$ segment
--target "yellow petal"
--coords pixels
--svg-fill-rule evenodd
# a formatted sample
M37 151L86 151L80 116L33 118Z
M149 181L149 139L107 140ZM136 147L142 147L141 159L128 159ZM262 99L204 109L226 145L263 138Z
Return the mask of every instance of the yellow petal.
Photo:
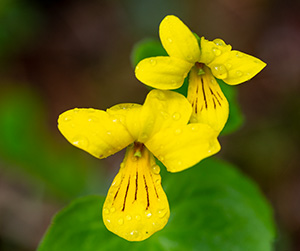
M212 41L207 40L203 37L201 37L201 57L199 61L200 62L205 64L209 64L210 63L215 59L219 57L223 54L230 51L232 47L230 46L232 45L227 45L223 40L218 38Z
M170 213L168 201L161 185L160 169L156 164L153 156L142 143L136 143L128 147L126 155L119 172L115 178L108 192L102 211L104 223L108 230L125 239L131 241L141 241L147 238L164 227L168 221Z
M165 165L168 171L173 172L178 172L193 166L203 159L216 153L221 149L217 139L218 133L206 124L194 123L183 126L169 128L164 131L161 131L156 134L148 141L145 144L148 149Z
M181 59L165 56L161 56L159 57L147 58L139 62L135 69L135 74L138 80L147 85L156 88L164 90L168 90L175 89L179 88L183 83L186 77L192 66L192 64L188 62Z
M215 77L223 79L224 82L228 84L233 85L239 84L249 80L261 71L267 64L260 60L259 59L239 51L234 50L223 54L208 65L211 69ZM219 73L223 76L218 76Z
M58 121L58 127L60 131L69 142L75 146L85 151L98 158L104 158L117 152L124 148L133 142L133 138L119 120L103 111L94 109L79 109L75 109L69 110L60 115Z
M187 99L182 95L178 93L170 91L152 90L148 95L142 108L141 117L141 124L144 126L138 138L138 142L146 142L150 138L156 133L160 131L168 128L174 126L186 125L189 121L192 110L191 106Z
M188 99L191 104L192 104L193 110L190 122L205 123L209 125L213 128L218 132L221 132L227 121L229 113L229 106L228 102L221 89L208 67L204 66L200 69L202 69L204 74L198 75L199 70L196 64L191 71L189 76Z
M200 57L200 51L198 42L195 36L190 30L180 19L173 15L169 15L164 18L161 23L159 29L160 38L163 46L170 56L182 59L191 63L194 63L198 61Z

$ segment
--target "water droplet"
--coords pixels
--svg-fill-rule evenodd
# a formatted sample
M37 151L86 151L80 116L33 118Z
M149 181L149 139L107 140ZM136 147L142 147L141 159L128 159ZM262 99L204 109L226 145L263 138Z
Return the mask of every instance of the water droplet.
M217 49L218 48L213 48L212 50L215 55L216 56L220 56L221 54L221 50Z
M233 66L229 63L225 63L227 64L225 65L227 69L229 69Z
M174 41L170 38L168 38L169 43L172 43Z
M228 74L226 67L223 65L214 65L211 69L212 72L214 76L220 79L224 79L227 78Z
M153 165L151 168L152 172L155 174L159 174L160 172L160 167L157 165Z
M117 210L113 207L110 209L111 213L115 212Z
M110 210L108 208L104 208L103 210L104 214L109 214L110 212Z
M244 55L240 52L236 52L236 57L238 58L242 58L243 56Z
M126 220L130 221L132 218L130 215L126 215L126 218L125 216Z
M149 218L153 215L152 214L149 210L146 210L145 213L146 217Z
M197 125L193 125L191 128L192 131L195 132L199 130L199 127Z
M119 218L121 219L118 219L118 224L121 225L125 222L124 221L123 218Z
M169 119L169 114L167 112L163 111L160 112L162 116L166 119Z
M243 74L241 71L237 70L235 74L236 74L237 77L241 77Z
M157 158L161 161L164 161L164 157L161 155Z
M214 39L213 42L218 46L224 46L225 44L225 42L221 39Z
M66 122L70 122L72 120L72 116L67 116L65 117L64 118L65 123Z
M158 210L157 214L158 212L158 217L161 218L165 217L165 215L166 215L168 210L165 208L163 209Z
M164 101L165 99L165 94L161 91L157 91L157 95L156 96L158 100Z
M113 124L114 123L118 122L118 119L114 117L112 119Z
M136 66L136 70L139 70L139 66Z
M176 129L175 131L175 135L179 135L181 133L181 129Z
M88 122L97 122L99 119L98 118L94 116L91 116L88 118Z
M134 230L131 232L130 233L131 236L136 238L140 235L138 231L136 230Z
M109 131L107 131L107 135L111 136L109 135L113 134Z
M180 113L176 112L175 112L172 117L175 121L179 120L181 116Z
M76 146L81 148L85 148L87 147L89 143L86 137L78 135L79 136L74 137L72 141L72 143Z
M111 222L110 219L106 219L106 222L109 223Z
M141 220L141 216L139 215L137 215L135 216L136 220Z
M187 55L187 60L190 61L194 58L190 55Z
M143 141L147 140L148 136L146 133L143 133L139 138L139 142L143 142Z
M150 64L153 66L157 64L155 63L157 63L155 59L150 59Z

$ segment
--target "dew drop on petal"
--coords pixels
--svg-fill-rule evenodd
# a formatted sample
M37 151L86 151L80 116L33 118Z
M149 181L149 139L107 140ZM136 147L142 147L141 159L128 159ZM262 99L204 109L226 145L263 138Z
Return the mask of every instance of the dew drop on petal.
M215 56L220 56L221 54L221 50L217 49L218 48L213 48L212 50Z
M214 39L213 42L218 46L224 46L225 44L225 43L222 39L216 38L218 39Z
M180 166L182 165L182 161L178 161L177 163L179 167Z
M159 174L160 172L160 167L159 166L155 164L155 165L152 166L151 169L154 174Z
M180 113L176 112L175 112L172 117L175 121L179 120L181 116Z
M108 208L104 208L103 210L104 214L109 214L110 212L110 210Z
M211 69L212 72L214 76L220 79L224 79L227 78L228 74L228 72L225 66L221 64L219 65L214 65Z
M157 214L158 212L158 217L161 218L165 217L165 215L166 215L168 210L165 208L159 210L158 210Z
M172 43L174 41L170 38L168 38L169 43Z
M146 217L149 218L153 215L152 214L149 210L146 210L145 213Z
M125 216L126 220L130 221L132 218L130 215L126 215L126 218Z
M109 131L107 131L107 135L111 136L109 135L113 134Z
M130 232L130 235L135 238L139 238L137 237L141 234L136 230L132 230L134 231Z
M72 140L72 144L80 148L86 148L89 144L88 139L86 137L79 135L75 137Z
M118 219L118 224L121 225L125 222L124 221L123 218L119 218L121 219Z
M70 122L72 120L72 116L67 116L65 117L64 118L65 123L66 122Z
M150 64L153 66L157 64L155 63L157 63L155 59L150 59Z
M237 77L241 77L243 75L242 71L237 70L235 74L236 74Z
M141 216L140 215L136 215L135 218L137 220L141 220Z
M113 207L110 209L111 214L112 213L114 213L116 209Z
M181 129L176 129L174 133L176 134L174 135L179 135L181 133Z
M236 57L238 58L242 58L243 56L244 55L240 52L236 52Z
M161 161L164 161L164 157L161 155L157 158Z
M199 130L199 127L197 125L193 125L191 128L192 131L195 132Z
M229 69L233 66L229 63L226 63L225 65L227 69Z

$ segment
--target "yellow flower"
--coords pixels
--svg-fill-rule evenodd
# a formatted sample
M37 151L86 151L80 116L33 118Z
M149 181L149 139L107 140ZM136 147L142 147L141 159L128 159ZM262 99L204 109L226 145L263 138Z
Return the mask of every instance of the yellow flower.
M111 107L105 111L93 109L72 109L61 114L58 120L58 128L68 141L75 146L86 151L97 158L105 158L127 147L125 157L115 178L109 190L104 204L102 213L104 222L108 230L130 241L140 241L146 239L166 225L170 214L168 201L161 185L160 167L156 164L154 156L162 162L170 172L179 172L194 165L203 159L214 154L221 149L217 139L217 133L210 126L200 123L188 124L192 111L192 107L185 97L180 94L169 91L151 90L146 99L144 105L132 104L122 104Z
M216 39L212 41L208 41L202 36L199 40L180 19L171 15L165 17L162 21L159 28L159 33L162 44L169 56L161 56L148 58L140 61L135 70L136 77L145 84L152 87L164 90L176 89L180 87L189 73L188 101L193 105L193 113L191 118L191 122L196 122L207 123L220 132L223 128L227 120L229 111L228 103L215 78L221 79L226 83L230 85L236 85L244 82L252 78L266 66L264 62L254 57L238 51L234 50L221 39Z

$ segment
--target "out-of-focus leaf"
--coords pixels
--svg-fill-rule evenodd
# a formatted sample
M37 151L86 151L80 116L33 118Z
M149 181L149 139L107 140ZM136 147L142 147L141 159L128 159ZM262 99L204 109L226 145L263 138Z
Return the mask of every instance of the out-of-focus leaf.
M240 107L237 101L237 86L230 86L226 84L221 80L217 79L217 80L221 87L229 103L230 108L229 117L227 123L222 131L222 135L228 134L233 132L240 128L244 120L244 118L241 112ZM131 54L131 61L134 68L138 63L140 61L145 58L157 56L166 56L168 55L159 41L154 39L146 39L137 43L134 47ZM187 97L188 83L188 78L186 78L183 85L178 89L173 91L179 92Z
M19 50L32 39L41 26L42 20L42 16L32 2L25 1L19 0L1 0L0 3L0 53L1 61L3 61L3 57L14 53Z
M16 88L6 89L2 88L0 98L0 157L8 163L18 167L22 170L38 178L48 185L51 190L62 196L74 196L79 194L85 189L87 181L87 175L90 170L87 161L73 151L61 147L53 138L46 126L42 103L34 93L24 88Z
M113 234L106 230L101 218L101 213L104 197L96 196L89 196L78 199L55 216L52 223L40 245L38 251L83 250L87 251L110 250L169 250L191 250L214 251L224 250L249 251L266 251L271 250L272 243L274 236L274 227L270 208L258 189L249 179L245 177L230 165L213 159L209 159L188 170L175 174L168 174L163 170L163 184L170 202L171 212L169 222L164 229L156 233L148 239L142 242L129 242Z

